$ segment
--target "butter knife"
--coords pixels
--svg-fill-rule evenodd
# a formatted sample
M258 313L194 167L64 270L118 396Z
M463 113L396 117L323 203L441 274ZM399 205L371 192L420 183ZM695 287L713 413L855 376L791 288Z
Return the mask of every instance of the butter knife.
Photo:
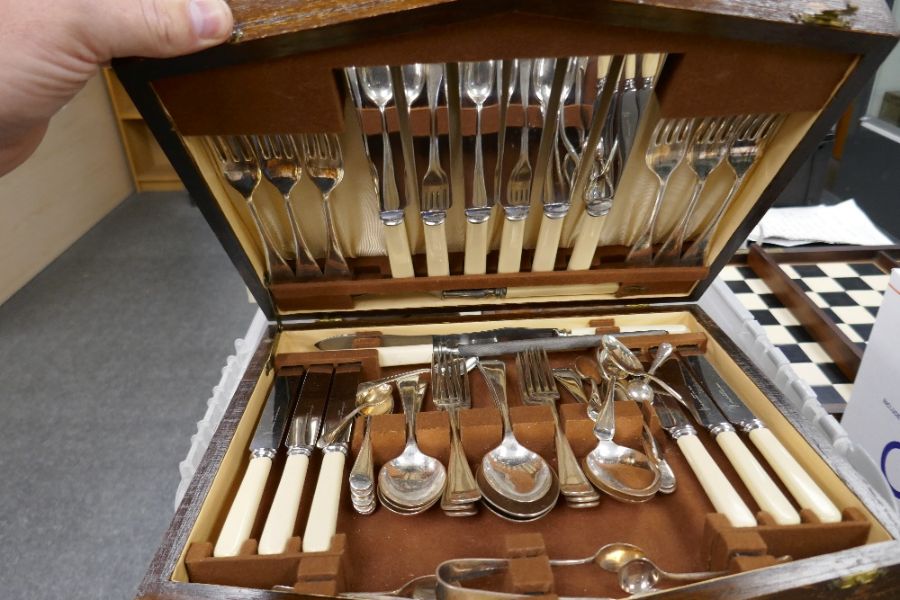
M741 440L734 429L687 367L685 361L678 355L677 364L689 395L686 399L683 395L681 402L697 421L710 432L729 460L761 509L769 513L779 525L800 524L800 516L772 479Z
M815 513L821 522L841 522L841 512L796 460L766 426L738 397L732 388L725 382L706 358L700 355L683 357L692 373L696 375L724 415L735 427L748 434L750 439L794 497L800 506Z
M725 515L733 527L752 527L758 525L752 513L698 438L696 430L688 421L685 415L676 404L674 399L656 394L652 402L652 406L656 413L662 427L675 441L711 502L717 512Z
M236 495L227 515L213 551L213 557L237 556L242 545L249 537L274 458L285 434L293 400L290 391L289 379L285 377L276 377L263 409L250 445L251 457Z
M258 554L263 555L284 553L288 541L294 530L310 457L320 432L333 371L331 366L316 365L309 368L304 379L285 442L287 457L277 489L259 541Z
M323 449L323 457L306 527L302 542L303 552L320 552L329 550L336 527L346 456L349 451L349 444L352 426L349 426L330 444ZM334 375L328 397L324 426L322 434L327 435L330 430L340 424L344 416L353 410L362 366L358 363L340 365L335 368Z

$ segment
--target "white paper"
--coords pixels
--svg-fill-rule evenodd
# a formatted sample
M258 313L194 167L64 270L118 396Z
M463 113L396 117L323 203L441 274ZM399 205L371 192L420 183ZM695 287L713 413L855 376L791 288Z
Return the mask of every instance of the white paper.
M900 368L900 353L896 343L900 329L900 269L894 269L862 360L848 405L841 422L851 439L868 453L878 466L891 488L895 498L900 499Z
M825 206L778 208L770 209L749 236L749 240L784 246L793 246L812 243L847 244L856 245L888 245L894 243L879 230L859 207L854 200L850 199L835 205Z

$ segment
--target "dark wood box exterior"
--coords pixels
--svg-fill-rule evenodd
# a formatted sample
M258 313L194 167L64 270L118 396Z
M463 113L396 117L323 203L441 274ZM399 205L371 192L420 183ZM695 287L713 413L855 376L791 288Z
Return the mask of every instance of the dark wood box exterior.
M267 591L176 582L171 577L245 409L249 397L270 359L279 330L301 327L285 319L218 204L181 137L185 123L177 123L155 87L157 82L208 70L232 68L350 45L384 37L400 36L431 27L514 13L566 19L577 13L579 19L627 32L637 30L665 37L700 34L720 39L779 45L802 53L812 50L852 57L853 66L789 156L686 300L696 301L848 104L868 80L896 41L888 10L880 1L861 1L844 25L812 23L828 8L844 8L843 2L734 2L679 0L643 2L632 0L594 2L504 1L500 2L401 0L378 2L305 2L232 0L238 41L191 56L166 60L132 59L115 64L120 78L266 315L275 323L259 347L138 592L139 598L281 598L285 595ZM900 541L890 541L661 592L667 598L835 598L854 597L893 598L900 587ZM697 307L662 307L672 299L641 297L640 304L654 304L653 311L689 311L778 408L895 540L900 538L900 521L814 427L808 425L727 337ZM573 302L514 306L483 306L479 316L467 320L498 322L541 310L543 315L569 316L652 310L644 306L623 307L621 299L586 303ZM459 317L450 308L343 314L354 327L373 329L400 322L445 322ZM566 273L554 273L545 285L566 284ZM251 133L238 124L237 131L210 131L206 133ZM306 314L314 320L325 314ZM303 325L314 329L326 324Z

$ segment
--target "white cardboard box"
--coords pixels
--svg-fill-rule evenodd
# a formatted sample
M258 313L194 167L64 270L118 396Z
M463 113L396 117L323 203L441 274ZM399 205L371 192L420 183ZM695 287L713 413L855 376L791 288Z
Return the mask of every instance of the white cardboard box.
M900 338L900 269L894 269L860 366L850 401L842 420L842 424L854 442L866 450L879 467L895 497L900 500L900 347L897 343Z

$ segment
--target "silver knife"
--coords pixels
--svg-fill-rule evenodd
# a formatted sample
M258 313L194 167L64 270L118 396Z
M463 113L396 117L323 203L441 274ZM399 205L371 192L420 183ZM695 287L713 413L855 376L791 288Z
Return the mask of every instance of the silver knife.
M708 430L723 451L761 509L769 513L779 525L800 524L799 514L753 455L740 439L732 425L728 421L693 375L680 355L677 363L689 395L686 399L683 394L681 401L693 416L695 420Z
M547 337L539 339L522 339L484 343L461 344L455 349L458 355L464 357L493 357L519 353L530 347L537 347L549 352L576 350L600 347L603 335L565 335L557 337ZM664 335L669 333L665 330L646 330L644 331L623 332L615 333L616 338L624 338L649 335Z
M696 429L691 425L673 399L656 394L652 402L652 406L656 413L661 425L675 441L711 502L717 512L725 515L733 527L752 527L757 525L754 516L698 438Z
M500 328L486 331L441 336L445 342L454 346L468 344L482 344L516 340L550 338L572 335L572 331L563 329L549 328ZM380 341L382 347L425 345L432 345L435 336L429 335L406 335L380 334L376 336ZM330 337L319 341L314 345L321 350L343 350L355 348L354 341L360 337L364 337L357 334L347 334ZM593 333L594 328L585 328Z
M317 365L309 368L304 379L298 400L293 414L285 443L288 455L279 482L258 546L258 554L263 555L284 553L289 539L293 534L310 457L320 432L333 372L332 366Z
M293 398L290 392L290 383L288 378L278 376L275 380L257 425L255 433L250 445L251 457L237 493L222 528L213 551L214 557L229 556L237 556L243 544L249 537L273 460L282 441L291 411Z
M349 451L349 444L352 426L348 426L334 441L323 449L323 457L303 539L303 552L319 552L328 550L335 532L346 457ZM361 371L361 363L342 364L335 368L325 415L323 435L327 435L330 430L340 424L346 414L353 410Z
M761 420L753 413L722 378L706 358L700 355L684 357L692 373L696 376L729 421L742 431L748 433L750 439L791 493L800 506L815 513L821 522L841 522L841 512Z

